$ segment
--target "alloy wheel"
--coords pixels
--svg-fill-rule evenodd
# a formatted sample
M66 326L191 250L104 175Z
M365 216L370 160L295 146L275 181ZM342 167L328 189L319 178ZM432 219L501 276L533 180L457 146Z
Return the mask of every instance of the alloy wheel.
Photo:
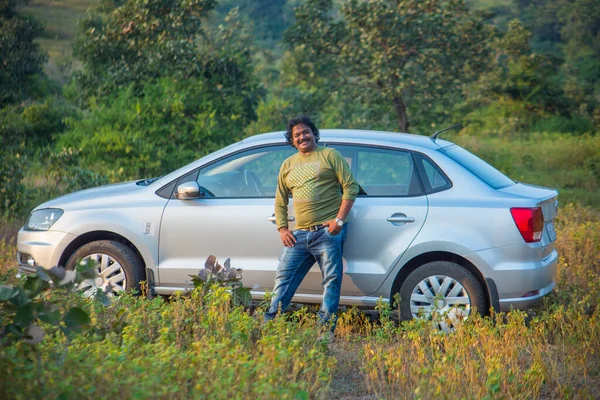
M97 266L97 275L95 278L86 280L79 284L79 289L83 292L85 296L91 296L95 294L96 290L101 290L110 295L114 295L118 293L124 292L127 286L127 282L125 272L121 264L114 258L106 254L98 253L94 253L83 258L81 262L94 262Z
M440 329L444 331L449 331L454 329L458 324L469 316L471 311L471 301L468 293L464 286L459 282L451 277L443 275L434 275L422 279L414 288L410 297L410 308L413 318L422 318L431 319L438 324Z

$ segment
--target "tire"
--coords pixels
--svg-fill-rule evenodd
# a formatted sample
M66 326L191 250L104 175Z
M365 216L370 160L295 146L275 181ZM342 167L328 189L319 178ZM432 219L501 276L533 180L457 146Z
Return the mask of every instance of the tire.
M108 294L115 295L124 291L129 291L135 289L139 289L139 282L144 279L142 262L133 250L125 244L119 242L107 240L102 240L89 243L81 247L71 255L66 264L66 268L73 271L80 260L93 260L99 262L98 267L98 277L94 280L87 280L79 284L80 289L87 295L91 295L97 286L106 289L110 283Z
M465 268L455 263L444 261L435 261L420 266L407 277L400 288L400 312L402 321L420 317L433 318L435 313L449 317L439 319L440 328L444 330L452 329L456 323L468 317L473 310L484 314L487 308L486 295L481 285L474 275Z

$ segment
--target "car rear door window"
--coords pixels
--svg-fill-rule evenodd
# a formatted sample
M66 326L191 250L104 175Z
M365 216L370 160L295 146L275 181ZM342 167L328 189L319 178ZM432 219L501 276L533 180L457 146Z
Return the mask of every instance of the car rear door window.
M330 145L337 149L349 163L353 173L362 190L359 195L372 197L389 196L397 197L410 196L417 196L423 193L411 153L407 151L371 147L336 145Z
M417 161L417 165L420 169L421 174L426 193L430 194L449 189L452 187L452 183L448 177L443 172L431 159L420 153L415 153L415 157Z

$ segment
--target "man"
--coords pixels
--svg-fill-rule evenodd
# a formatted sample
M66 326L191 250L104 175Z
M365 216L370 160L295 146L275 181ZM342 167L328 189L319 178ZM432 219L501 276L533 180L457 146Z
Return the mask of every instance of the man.
M276 224L284 246L275 279L274 295L269 309L265 314L265 320L273 319L277 314L278 310L285 311L302 280L315 262L319 264L322 274L323 300L318 316L323 325L331 321L331 332L335 328L336 314L339 303L343 271L342 255L343 245L347 232L346 220L359 190L346 161L336 149L318 146L319 132L312 121L304 115L289 121L285 136L289 144L296 148L298 152L284 161L279 172L275 204ZM290 193L293 198L296 230L292 231L288 226L288 205Z

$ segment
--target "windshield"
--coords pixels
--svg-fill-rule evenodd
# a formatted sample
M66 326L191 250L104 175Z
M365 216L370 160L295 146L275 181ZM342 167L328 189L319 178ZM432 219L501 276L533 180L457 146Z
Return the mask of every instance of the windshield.
M482 180L495 189L500 189L515 184L515 182L492 166L473 154L457 145L452 145L439 150L461 165Z

